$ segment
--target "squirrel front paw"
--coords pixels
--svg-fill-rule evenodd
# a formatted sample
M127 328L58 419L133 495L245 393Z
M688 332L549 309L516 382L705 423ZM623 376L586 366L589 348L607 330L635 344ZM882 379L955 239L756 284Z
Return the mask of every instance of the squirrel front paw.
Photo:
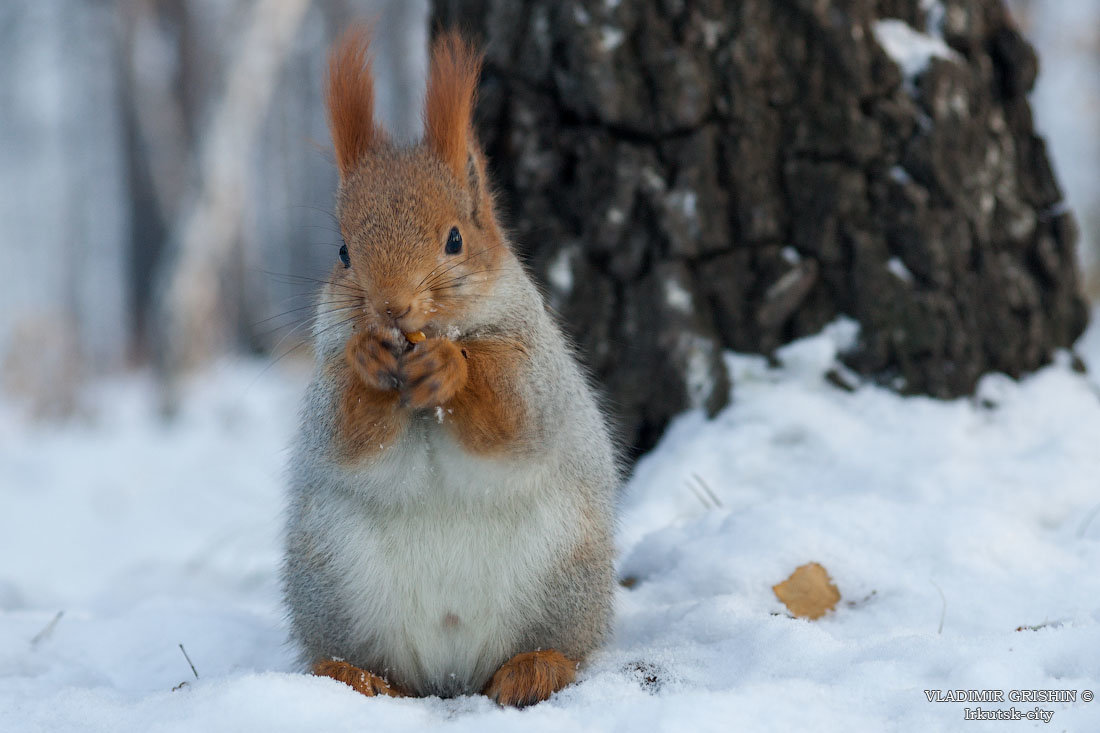
M449 401L467 382L467 358L463 349L449 339L431 338L418 344L400 358L400 380L401 404L416 409L437 406Z
M345 356L350 367L367 386L382 391L398 390L401 386L402 377L399 365L400 350L397 339L388 334L371 330L359 332L353 335L347 343Z
M373 331L358 332L349 339L346 349L346 359L350 367L366 386L384 392L399 392L401 406L416 409L440 405L451 399L467 383L467 358L463 349L450 340L438 338L428 339L417 344L410 349L405 341L388 333Z

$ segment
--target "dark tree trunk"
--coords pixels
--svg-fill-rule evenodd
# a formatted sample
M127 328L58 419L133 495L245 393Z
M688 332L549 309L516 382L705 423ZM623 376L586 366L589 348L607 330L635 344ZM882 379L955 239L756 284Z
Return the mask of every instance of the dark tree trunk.
M673 414L690 406L720 409L730 392L721 349L766 353L845 314L861 323L860 343L844 359L856 371L904 391L949 397L970 393L984 372L1001 371L1016 376L1040 366L1079 335L1087 318L1076 271L1075 230L1025 98L1038 70L1034 53L1015 28L1001 0L574 0L435 0L434 24L464 28L487 44L478 124L515 238L611 400L627 442L635 452L651 447ZM947 42L926 68L908 73L879 44L920 31L923 43Z

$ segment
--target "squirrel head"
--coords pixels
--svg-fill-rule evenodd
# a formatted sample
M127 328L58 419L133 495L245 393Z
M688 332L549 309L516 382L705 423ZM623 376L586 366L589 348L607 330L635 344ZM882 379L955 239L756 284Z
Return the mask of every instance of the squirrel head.
M500 278L515 260L500 231L485 171L485 157L474 135L472 118L482 57L455 32L443 33L432 45L424 112L424 138L411 148L394 146L374 120L373 81L368 53L369 32L355 27L344 34L331 53L326 90L326 104L340 179L337 201L338 219L344 242L330 278L325 300L354 312L355 328L396 328L406 333L422 330L438 333L477 321Z

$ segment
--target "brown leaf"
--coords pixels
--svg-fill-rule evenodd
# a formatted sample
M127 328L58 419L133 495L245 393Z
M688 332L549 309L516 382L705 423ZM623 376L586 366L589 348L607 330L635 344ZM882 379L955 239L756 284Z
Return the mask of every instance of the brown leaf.
M774 586L773 590L777 596L795 616L816 619L821 617L828 611L833 610L840 599L840 593L823 566L814 561L797 568L788 579Z

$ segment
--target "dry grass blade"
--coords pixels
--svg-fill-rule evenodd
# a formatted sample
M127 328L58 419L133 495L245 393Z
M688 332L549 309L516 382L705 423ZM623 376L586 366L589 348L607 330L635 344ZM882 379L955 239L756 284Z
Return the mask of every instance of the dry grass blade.
M58 612L47 625L32 638L30 643L32 646L36 646L51 635L64 614L64 610L58 611Z
M179 643L179 647L190 667L196 679L200 678L192 661L186 651L182 643Z

